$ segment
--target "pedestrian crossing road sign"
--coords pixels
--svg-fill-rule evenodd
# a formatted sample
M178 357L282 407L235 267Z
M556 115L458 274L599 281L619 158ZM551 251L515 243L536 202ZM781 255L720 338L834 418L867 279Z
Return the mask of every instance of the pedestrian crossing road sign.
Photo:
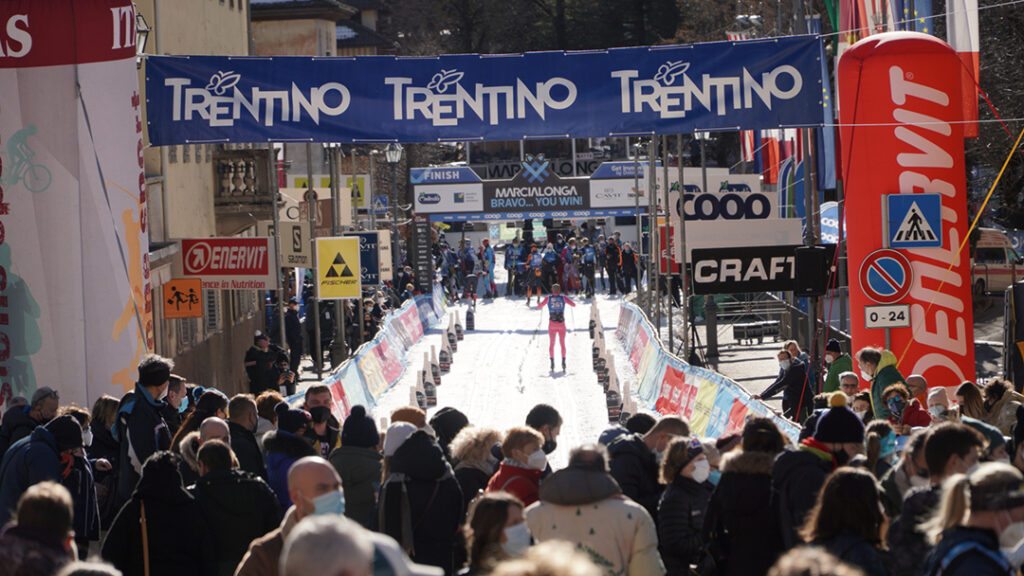
M388 197L384 195L375 195L373 202L373 209L375 214L386 214L388 209Z
M334 299L359 298L361 289L361 269L359 239L351 237L316 238L317 264L317 298L322 299Z
M892 194L887 196L887 233L888 247L894 249L936 247L942 247L941 194Z

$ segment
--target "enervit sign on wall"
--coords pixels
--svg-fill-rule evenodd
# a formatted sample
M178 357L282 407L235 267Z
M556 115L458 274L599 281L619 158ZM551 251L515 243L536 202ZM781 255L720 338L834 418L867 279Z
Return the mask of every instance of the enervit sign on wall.
M960 83L960 60L949 46L935 37L916 33L890 33L871 36L848 49L841 58L838 70L841 108L842 172L846 185L846 220L852 224L847 231L853 348L884 345L883 329L865 329L863 307L873 304L866 291L885 285L867 286L851 279L858 277L855 266L883 247L882 194L941 194L941 247L898 250L910 262L912 282L909 292L899 303L911 305L911 327L891 329L891 348L900 360L899 369L903 374L922 373L931 385L953 386L975 377L975 366L969 254L967 248L957 254L968 230L965 182Z
M276 260L273 253L273 241L269 238L218 238L182 239L180 254L184 277L197 277L203 279L203 289L226 289L267 290L276 288Z

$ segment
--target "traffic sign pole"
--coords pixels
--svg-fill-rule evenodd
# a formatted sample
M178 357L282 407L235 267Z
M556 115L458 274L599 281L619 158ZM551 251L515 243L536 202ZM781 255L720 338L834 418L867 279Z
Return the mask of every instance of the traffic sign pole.
M306 199L310 224L310 236L312 259L312 275L314 279L318 278L318 267L316 247L316 222L317 196L313 186L312 161L312 143L306 142L307 185ZM321 349L320 338L319 305L315 291L311 296L313 306L312 310L313 316L314 336L310 351L317 374L317 379L322 380L322 362L323 358Z
M274 230L274 241L275 251L279 259L282 253L278 205L279 193L277 184L275 151L272 143L268 145L267 167L268 173L268 187L271 193L272 203L272 218ZM277 289L277 313L279 325L279 340L282 348L287 348L285 333L284 284L282 278L280 261L275 269Z

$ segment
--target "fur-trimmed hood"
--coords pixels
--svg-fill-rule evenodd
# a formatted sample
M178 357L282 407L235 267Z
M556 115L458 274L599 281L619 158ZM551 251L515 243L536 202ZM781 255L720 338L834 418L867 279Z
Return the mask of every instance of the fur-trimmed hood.
M776 455L765 452L744 452L741 450L734 450L723 456L720 468L723 474L729 472L741 474L756 474L771 475L773 463Z
M199 469L198 455L197 454L200 442L200 433L194 430L183 437L179 445L180 455L189 468L198 473Z

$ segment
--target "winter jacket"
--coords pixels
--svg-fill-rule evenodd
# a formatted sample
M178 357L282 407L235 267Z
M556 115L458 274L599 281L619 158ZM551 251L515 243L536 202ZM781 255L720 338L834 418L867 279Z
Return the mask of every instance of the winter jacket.
M719 573L724 576L737 576L753 574L765 574L775 562L783 547L782 539L778 529L778 515L771 498L772 471L774 455L769 453L735 451L725 454L720 465L722 475L710 499L704 522L704 541L717 565Z
M807 365L795 357L788 368L780 372L778 378L759 396L766 401L781 391L783 395L783 400L788 406L792 406L795 412L800 405L803 411L808 412L812 404L812 388L806 372Z
M231 576L252 541L278 528L282 518L281 508L274 493L262 478L240 470L210 472L188 490L197 503L202 515L214 536L217 571L217 576Z
M604 249L605 262L608 269L618 269L621 261L621 252L619 246L611 242L608 242Z
M340 447L340 430L341 426L333 415L329 413L325 428L324 436L317 435L312 424L306 430L305 436L312 444L318 455L327 459L333 450Z
M63 543L36 529L8 524L0 534L0 576L51 576L63 566L73 560L69 552L63 547Z
M119 457L120 447L108 428L101 423L94 420L89 424L94 436L92 444L88 449L88 455L93 467L92 471L96 490L102 529L107 529L119 510L117 490L119 478ZM111 465L111 471L100 471L95 466L95 461L102 458L107 460Z
M889 568L891 576L920 576L925 560L933 549L919 525L930 517L939 506L942 492L941 485L936 485L928 488L913 488L905 494L899 516L892 519L887 535L887 543L890 550L896 551L890 558Z
M990 408L986 408L987 415L981 420L987 423L998 428L1004 436L1010 436L1012 426L1018 421L1016 416L1018 408L1024 403L1024 397L1013 390L1009 390Z
M266 453L266 459L268 483L276 494L283 510L293 505L288 490L287 477L288 471L293 463L302 457L318 455L313 447L303 438L282 430L275 430L266 434L264 438L264 446Z
M197 431L187 434L179 444L178 453L181 457L178 468L182 478L183 486L188 487L193 485L198 481L200 476L198 454L199 446L199 434Z
M278 390L278 381L281 373L278 366L282 363L288 364L289 359L288 354L279 346L270 343L268 350L264 351L256 345L251 346L246 352L244 359L245 367L249 382L250 393L257 396L265 390Z
M895 426L900 425L904 425L914 427L928 427L931 423L931 416L920 404L915 398L911 398L910 401L904 409L901 418L897 419L891 411L888 417L889 422Z
M127 394L121 399L118 409L117 418L112 432L113 438L119 442L118 473L117 501L119 505L127 500L135 489L145 460L157 451L170 449L171 437L167 426L160 412L167 403L152 398L145 388L137 384L134 391Z
M910 490L911 484L903 465L898 462L891 467L881 478L880 483L882 490L882 501L887 517L894 520L900 513L902 507L904 495Z
M238 460L240 469L267 480L267 472L263 455L254 433L249 429L237 423L230 421L228 423L231 441L231 447Z
M710 483L698 483L689 478L679 476L666 488L659 503L658 530L659 550L669 575L689 576L689 564L699 564L704 549L702 537L702 531L705 514L711 494Z
M564 540L575 544L577 548L585 551L605 575L654 576L665 574L665 569L657 549L658 544L656 528L652 519L640 505L622 497L621 491L613 478L608 473L568 468L554 473L543 484L540 491L540 501L527 508L525 515L532 536L536 541Z
M887 419L889 415L889 410L882 398L882 394L887 387L896 383L906 384L905 380L898 370L896 357L890 350L882 350L880 360L871 383L871 390L872 408L876 419Z
M622 271L625 276L636 276L638 271L638 260L635 252L622 250L620 254L620 258L619 265Z
M490 460L480 462L462 461L457 464L454 470L455 477L459 484L463 494L465 509L468 511L470 503L482 492L486 492L489 481L493 475L493 466Z
M829 365L822 389L822 393L831 393L839 390L839 374L845 372L852 371L852 357L848 354L842 354Z
M923 576L1005 576L1018 574L1016 569L1012 567L1000 549L998 537L994 531L988 529L959 526L944 531L934 550L925 562ZM946 565L945 569L940 571L941 565Z
M659 471L654 453L648 448L639 434L627 434L619 437L609 445L610 463L610 472L621 488L623 493L645 508L657 523L657 508L663 487L659 484Z
M528 468L523 464L507 457L501 464L496 474L489 479L485 492L505 491L514 495L522 501L525 507L539 500L539 490L541 471Z
M9 409L4 413L0 427L0 459L4 455L11 446L19 440L30 435L35 428L41 425L29 416L31 409L29 405Z
M887 576L888 572L881 559L877 547L860 537L844 531L832 538L813 542L813 545L820 546L844 562L862 570L866 576Z
M279 527L262 537L253 540L234 573L235 576L279 576L279 561L285 540L298 521L294 506L286 512L284 519Z
M98 541L100 536L100 515L95 484L92 472L92 467L86 459L75 455L71 467L67 469L61 464L61 483L71 494L73 502L73 529L75 533L75 539L77 543L87 543L91 541Z
M783 451L776 459L772 468L772 492L774 501L778 507L781 532L785 548L790 548L802 542L796 533L804 524L807 514L813 507L826 478L834 469L832 462L824 459L802 445L796 449Z
M447 576L453 574L456 568L453 561L459 528L464 517L462 493L439 444L425 432L419 431L411 435L390 460L390 474L382 487L379 500L378 529L398 541L415 562L441 567Z
M343 446L332 451L329 460L341 478L346 503L345 515L368 529L374 526L374 512L376 508L376 500L381 480L382 456L375 448Z
M141 511L144 503L145 509L150 571L151 576L172 576L186 574L212 576L216 574L214 537L201 512L199 505L183 486L177 474L152 474L142 478L130 498L117 515L102 545L102 557L120 570L126 576L142 576L144 571Z
M0 468L0 525L6 524L17 507L18 500L29 487L43 481L60 481L60 459L55 438L46 428L41 426L34 429L30 435L14 443L4 456Z

